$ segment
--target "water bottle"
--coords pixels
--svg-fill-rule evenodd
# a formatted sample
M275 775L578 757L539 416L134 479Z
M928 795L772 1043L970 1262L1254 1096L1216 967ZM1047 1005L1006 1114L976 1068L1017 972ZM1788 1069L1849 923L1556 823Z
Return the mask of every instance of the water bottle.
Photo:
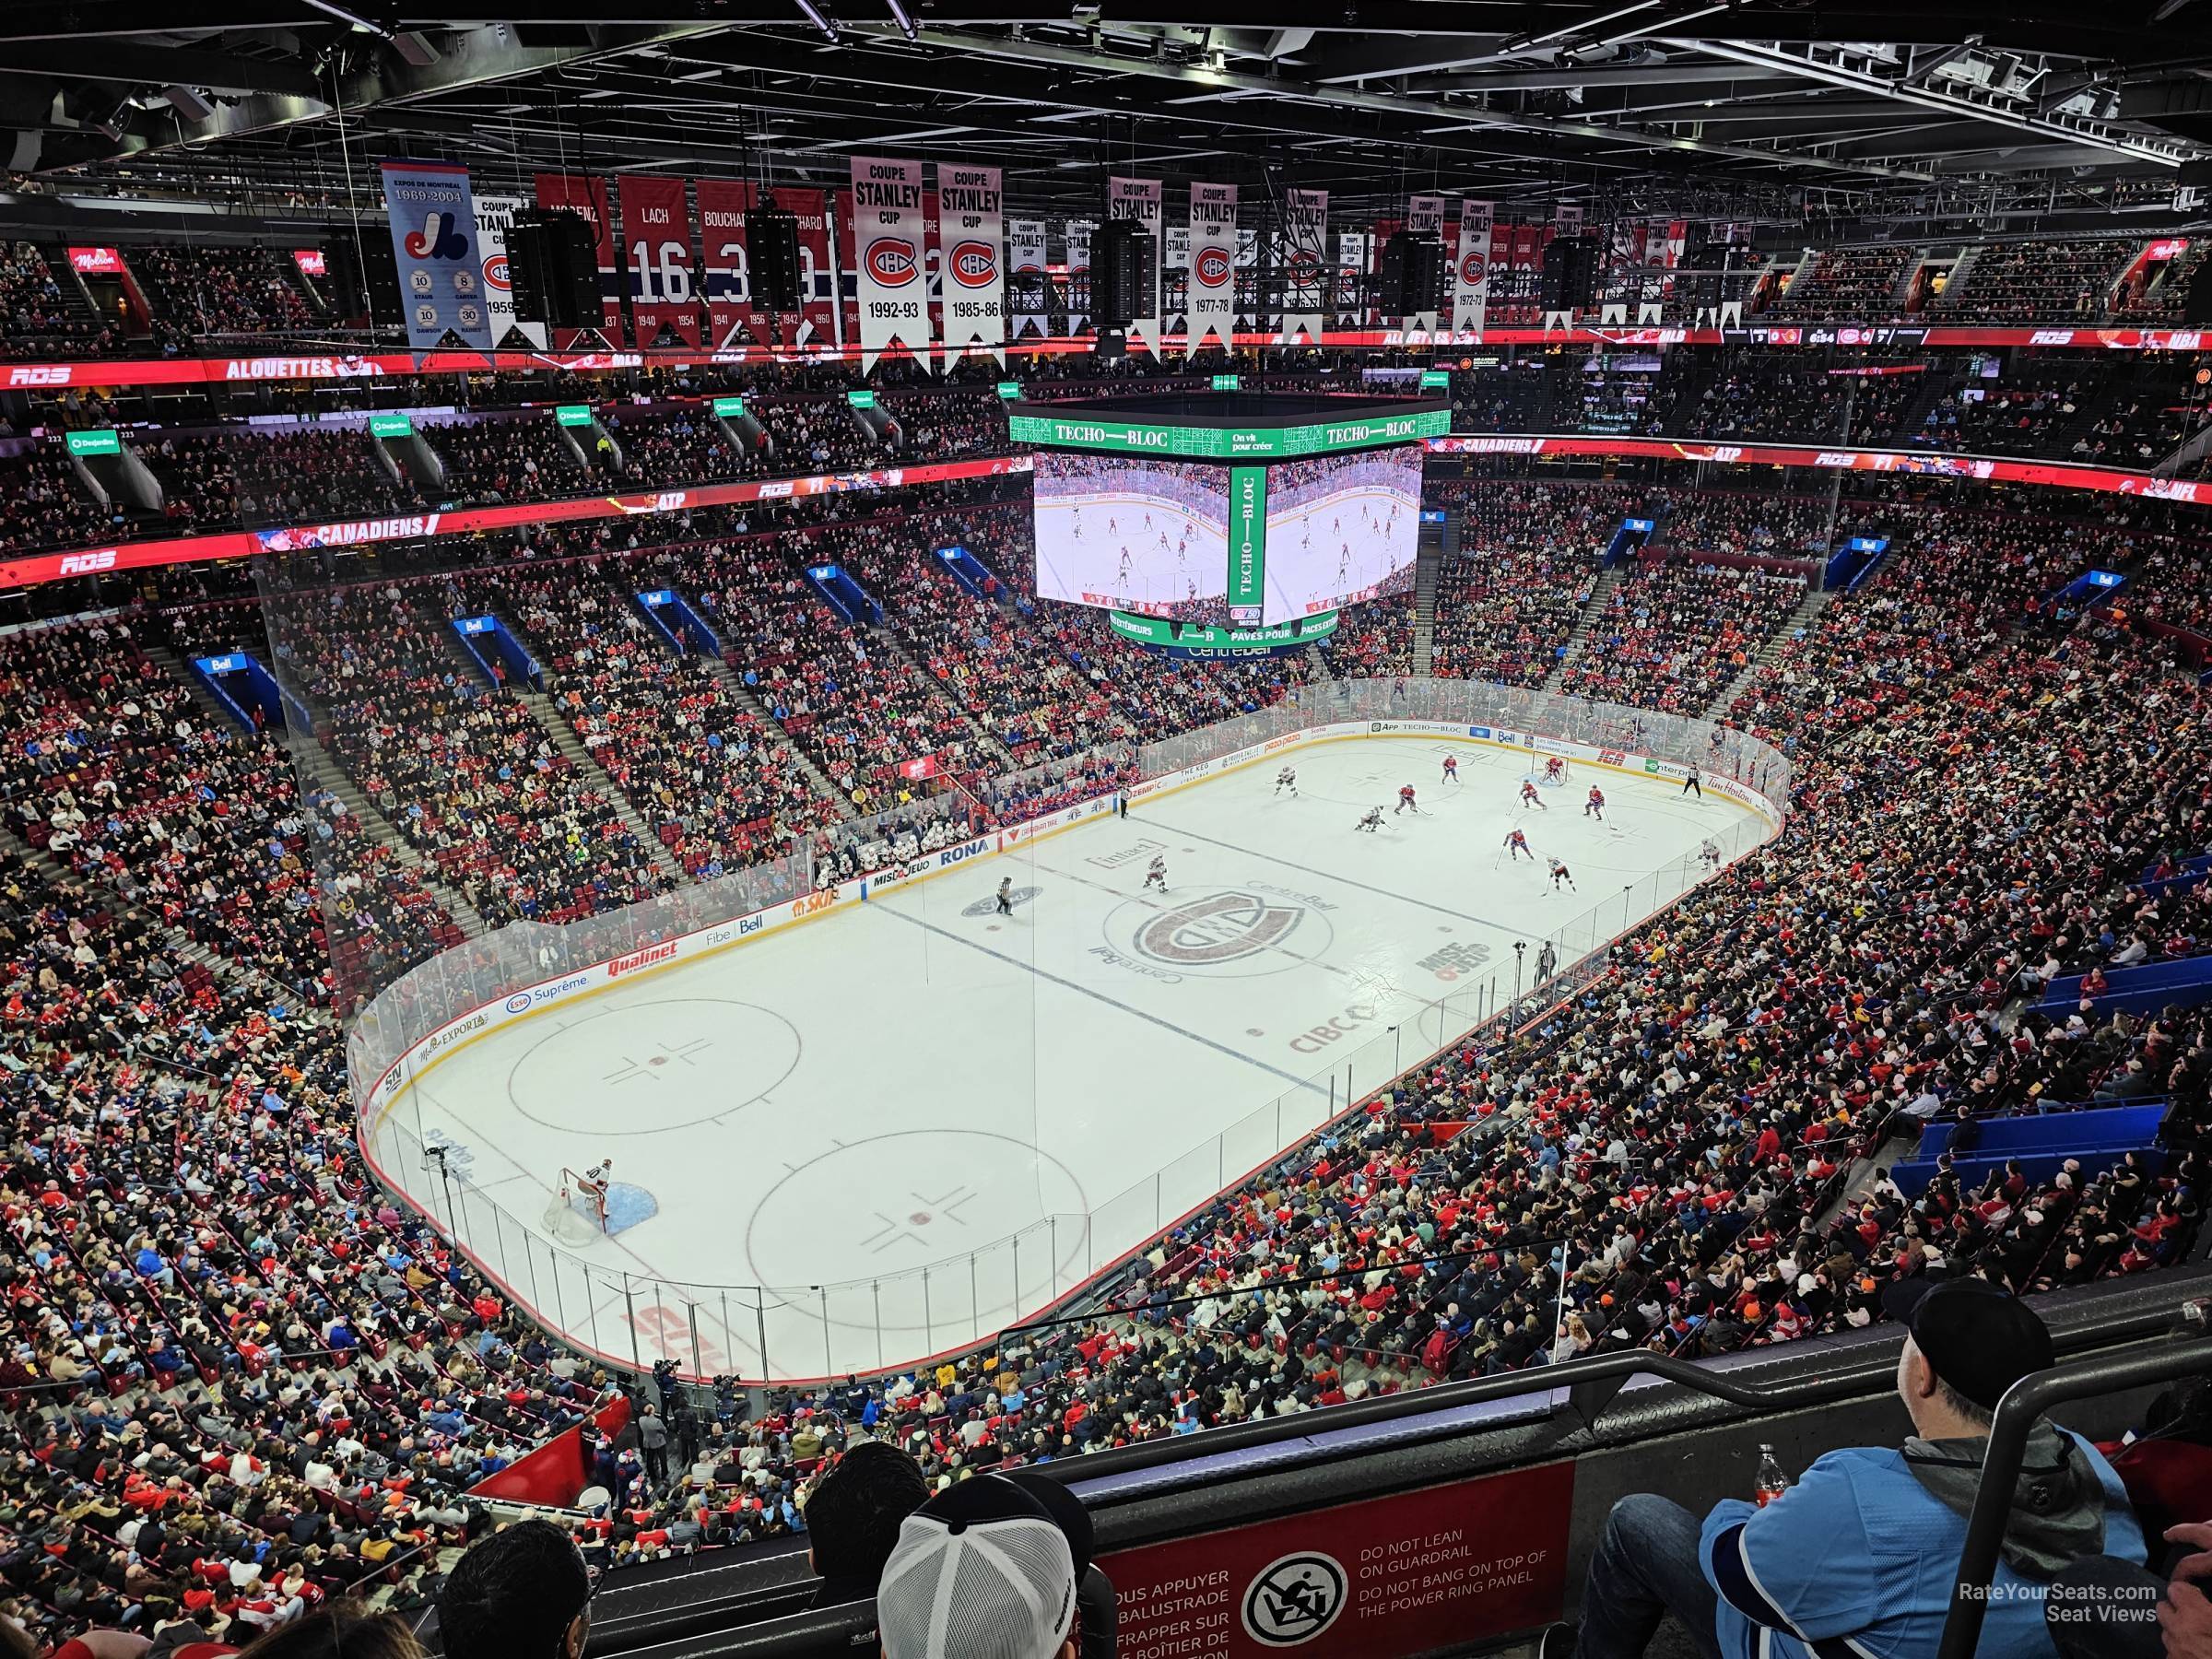
M1754 1481L1754 1500L1757 1506L1762 1508L1786 1491L1791 1483L1775 1456L1771 1444L1760 1444L1760 1457Z

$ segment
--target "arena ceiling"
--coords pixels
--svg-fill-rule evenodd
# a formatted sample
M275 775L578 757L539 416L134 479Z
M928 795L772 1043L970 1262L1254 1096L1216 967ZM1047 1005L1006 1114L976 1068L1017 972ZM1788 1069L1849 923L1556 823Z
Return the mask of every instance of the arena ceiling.
M1326 186L1343 212L1383 208L1413 189L1474 193L1515 208L1581 198L1596 213L1671 211L1766 218L1977 218L2087 209L2170 213L2182 168L2212 154L2212 0L2138 0L2048 8L1766 0L1610 0L1568 5L1495 0L1078 0L1050 6L962 0L642 0L618 18L560 0L528 0L527 15L429 14L372 0L197 0L186 29L169 6L118 0L16 0L0 14L0 159L36 192L373 207L376 161L394 155L465 161L480 182L512 182L539 168L746 176L792 183L841 177L853 152L891 152L1003 163L1012 203L1043 210L1097 207L1109 171Z

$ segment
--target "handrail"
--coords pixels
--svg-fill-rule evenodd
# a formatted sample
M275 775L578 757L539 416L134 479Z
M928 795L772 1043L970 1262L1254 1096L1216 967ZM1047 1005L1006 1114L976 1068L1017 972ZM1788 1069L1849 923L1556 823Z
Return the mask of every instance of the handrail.
M1936 1659L1970 1659L1976 1648L1988 1605L1985 1594L1996 1567L2014 1488L2030 1430L2049 1408L2065 1402L2212 1371L2212 1337L2154 1348L2141 1354L2091 1357L2022 1379L2006 1391L1994 1414Z

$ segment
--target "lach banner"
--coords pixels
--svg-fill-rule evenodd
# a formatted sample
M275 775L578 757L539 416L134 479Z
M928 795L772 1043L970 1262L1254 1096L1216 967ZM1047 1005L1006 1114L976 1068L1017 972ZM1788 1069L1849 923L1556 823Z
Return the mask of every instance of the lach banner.
M1284 315L1280 337L1284 343L1295 343L1300 336L1312 337L1324 330L1331 307L1332 273L1327 254L1326 221L1327 192L1292 189L1287 191L1277 263L1282 274Z
M880 353L894 342L925 362L931 343L926 297L923 164L919 160L855 156L852 160L853 238L857 280L859 340L863 373L872 369Z
M458 345L488 351L494 343L483 294L475 212L467 170L446 164L396 160L382 163L382 183L400 289L405 302L410 347L420 349Z
M542 207L572 211L582 216L594 231L602 309L601 333L606 345L619 347L623 343L622 303L609 209L605 182L595 177L561 173L536 173L534 182L537 204ZM555 329L552 344L559 349L571 349L588 334L589 330Z
M677 344L696 346L700 343L700 320L692 232L684 179L628 174L619 184L624 253L637 346Z
M1162 185L1160 180L1109 176L1107 219L1134 219L1154 239L1163 257L1158 264L1164 266L1165 243ZM1161 310L1157 273L1146 314L1131 322L1128 332L1129 342L1159 356Z
M1050 333L1050 309L1046 269L1048 259L1046 221L1032 219L1008 219L1006 223L1009 248L1007 307L1010 316L1013 338L1042 337Z
M1000 168L938 164L937 174L945 288L942 334L947 363L969 351L989 351L1003 367L1006 321L1004 226Z
M1233 345L1235 327L1235 277L1237 253L1237 188L1234 184L1194 182L1191 186L1190 220L1190 276L1186 356L1194 354L1210 336L1225 349Z
M700 179L696 182L703 265L703 292L708 322L708 343L716 349L759 342L754 327L744 216L753 204L752 185L739 182Z
M1090 326L1090 261L1091 241L1097 223L1086 220L1069 220L1066 226L1067 332L1070 336L1081 336Z
M1462 204L1458 245L1454 265L1453 329L1469 340L1478 340L1485 323L1488 294L1489 260L1495 205L1488 201L1464 200Z
M548 343L546 326L542 321L519 319L515 312L506 237L516 212L525 205L520 197L477 194L474 199L477 251L486 313L495 349L507 347L514 335L533 347L544 348Z
M1409 197L1409 208L1406 229L1411 232L1430 232L1441 238L1443 231L1444 197L1440 194L1418 194ZM1432 310L1406 316L1403 320L1406 328L1433 331L1438 325L1440 313Z

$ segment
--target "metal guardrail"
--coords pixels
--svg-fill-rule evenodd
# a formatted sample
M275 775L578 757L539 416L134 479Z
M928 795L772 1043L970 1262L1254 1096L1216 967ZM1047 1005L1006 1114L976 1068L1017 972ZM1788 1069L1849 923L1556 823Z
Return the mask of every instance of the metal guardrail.
M2212 1339L2198 1339L2137 1353L2088 1358L2023 1379L2007 1391L1995 1412L1936 1659L1971 1659L1977 1646L1988 1605L1985 1594L1996 1568L2014 1489L2030 1429L2053 1406L2130 1388L2212 1373Z

